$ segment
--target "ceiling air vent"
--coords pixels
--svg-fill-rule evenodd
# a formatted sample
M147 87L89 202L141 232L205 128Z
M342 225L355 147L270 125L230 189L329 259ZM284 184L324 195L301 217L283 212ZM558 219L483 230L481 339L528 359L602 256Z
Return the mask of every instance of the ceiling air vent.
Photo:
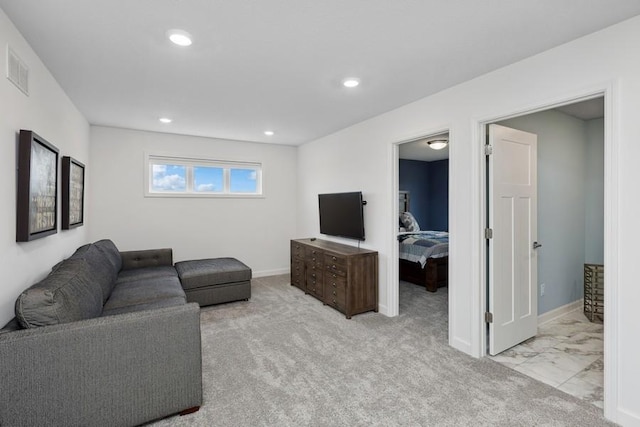
M7 78L22 91L25 95L29 95L29 83L28 85L29 70L25 63L23 62L11 48L7 46Z

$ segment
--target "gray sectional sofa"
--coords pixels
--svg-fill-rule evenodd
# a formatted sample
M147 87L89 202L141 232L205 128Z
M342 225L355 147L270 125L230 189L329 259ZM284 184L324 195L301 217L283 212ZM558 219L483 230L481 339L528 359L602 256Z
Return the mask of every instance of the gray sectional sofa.
M188 303L172 261L172 249L120 252L109 239L80 247L72 256L55 266L46 278L23 292L16 302L16 318L0 331L0 426L133 426L181 412L187 413L198 409L202 402L202 367L199 304Z

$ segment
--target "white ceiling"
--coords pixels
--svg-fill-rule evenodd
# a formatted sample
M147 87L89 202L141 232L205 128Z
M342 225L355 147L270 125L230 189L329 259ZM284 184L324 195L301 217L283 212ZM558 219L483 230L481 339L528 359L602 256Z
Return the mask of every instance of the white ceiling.
M353 124L636 15L640 13L639 0L485 0L320 0L93 0L0 0L0 6L22 33L82 113L92 124L231 139L296 145L321 137ZM166 32L175 27L193 34L194 44L188 48L177 48L166 39ZM351 76L360 77L362 84L351 91L341 86L341 79ZM170 116L174 122L166 126L157 121L160 116ZM269 138L262 132L270 128L277 133Z
M605 110L603 97L600 97L589 100L567 105L556 108L560 111L582 120L590 120L604 117Z
M449 148L448 144L445 148L438 150L434 150L428 146L427 141L433 139L449 139L449 134L447 133L429 136L415 141L404 143L399 145L399 159L426 161L428 162L449 159Z

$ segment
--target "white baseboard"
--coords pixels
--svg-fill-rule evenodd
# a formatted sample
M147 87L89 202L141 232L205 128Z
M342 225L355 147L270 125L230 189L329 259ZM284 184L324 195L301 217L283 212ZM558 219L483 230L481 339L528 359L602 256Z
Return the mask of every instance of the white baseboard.
M622 426L640 426L640 414L635 413L624 409L618 408L617 413L617 417L614 421Z
M583 305L583 300L582 298L578 300L554 309L542 314L538 316L538 325L542 325L549 322L554 320L578 309L582 309Z
M262 277L278 275L287 274L291 273L289 268L285 268L283 269L266 270L258 271L253 271L251 276L255 278Z

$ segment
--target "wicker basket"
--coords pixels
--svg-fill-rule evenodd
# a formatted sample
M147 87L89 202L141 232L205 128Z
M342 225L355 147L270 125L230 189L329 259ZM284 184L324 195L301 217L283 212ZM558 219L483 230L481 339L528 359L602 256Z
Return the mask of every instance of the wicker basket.
M603 323L604 319L604 266L599 264L584 264L584 315L592 322Z

